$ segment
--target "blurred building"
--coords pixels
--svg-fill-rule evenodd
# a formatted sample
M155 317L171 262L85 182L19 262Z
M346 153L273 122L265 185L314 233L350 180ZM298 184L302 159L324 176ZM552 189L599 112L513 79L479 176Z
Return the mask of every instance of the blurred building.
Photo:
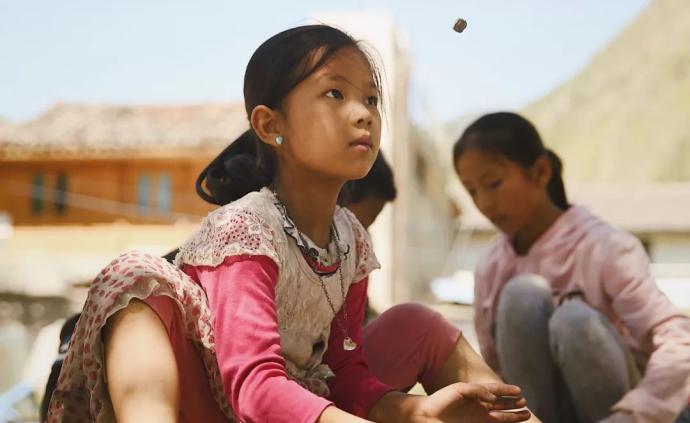
M4 182L0 188L0 209L8 214L15 226L33 226L108 223L124 220L129 223L146 224L168 224L184 218L197 218L209 211L209 206L198 200L193 188L198 173L219 150L247 127L243 105L238 103L229 105L165 106L118 106L67 104L57 105L35 119L20 125L0 127L0 179Z
M198 220L212 208L196 195L194 185L197 175L210 160L246 128L246 117L242 103L183 106L125 106L74 104L59 104L32 120L19 124L3 123L0 127L0 287L0 360L1 365L0 392L16 380L29 346L39 328L80 308L85 295L83 288L105 264L124 251L137 249L161 255L181 244L198 225Z

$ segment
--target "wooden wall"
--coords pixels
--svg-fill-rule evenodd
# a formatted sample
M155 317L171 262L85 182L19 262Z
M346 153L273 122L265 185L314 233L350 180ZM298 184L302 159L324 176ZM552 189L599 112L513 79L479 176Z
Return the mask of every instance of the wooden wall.
M162 159L37 160L33 161L0 162L0 210L9 213L14 225L46 225L104 223L119 221L150 224L155 223L167 224L185 218L193 219L203 216L214 208L201 200L195 193L194 184L198 174L213 157Z

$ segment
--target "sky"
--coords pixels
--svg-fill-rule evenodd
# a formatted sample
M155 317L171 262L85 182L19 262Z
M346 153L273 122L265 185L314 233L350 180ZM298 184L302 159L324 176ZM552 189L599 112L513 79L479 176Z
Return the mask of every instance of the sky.
M467 114L500 109L517 109L541 97L582 70L594 54L602 49L649 4L651 0L577 0L573 1L523 0L424 0L350 0L346 2L265 0L257 1L217 0L120 0L111 2L87 0L0 0L0 118L18 122L30 119L60 101L127 104L155 104L241 101L244 67L256 47L267 38L284 29L306 23L314 13L365 10L388 11L408 41L412 66L409 102L413 121L429 118L446 121ZM468 20L468 28L460 35L450 29L457 16Z

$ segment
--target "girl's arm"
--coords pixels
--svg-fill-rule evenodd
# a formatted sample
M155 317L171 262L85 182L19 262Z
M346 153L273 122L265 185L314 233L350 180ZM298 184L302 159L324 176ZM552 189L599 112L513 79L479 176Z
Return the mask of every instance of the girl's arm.
M226 259L224 263L216 267L189 267L185 270L199 280L207 294L214 322L217 358L224 388L234 412L242 421L253 422L266 421L277 422L322 422L361 421L334 408L331 402L308 391L287 377L284 359L280 354L281 350L275 303L275 288L278 278L278 268L270 258L263 256L240 256Z
M638 240L629 235L613 238L603 265L601 278L605 294L610 298L613 309L643 349L652 352L643 377L639 384L612 408L616 411L645 422L656 423L673 422L682 409L687 406L690 395L690 325L690 319L678 310L658 288L649 270L649 263L646 253Z
M129 306L119 311L107 320L104 330L105 364L109 392L117 421L123 423L176 422L179 408L179 381L175 356L165 327L155 312L146 304L138 300L132 300Z

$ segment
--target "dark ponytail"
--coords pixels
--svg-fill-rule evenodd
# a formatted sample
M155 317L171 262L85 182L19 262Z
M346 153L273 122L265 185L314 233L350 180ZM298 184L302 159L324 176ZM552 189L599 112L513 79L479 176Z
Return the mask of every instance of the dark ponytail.
M566 210L569 206L562 176L562 163L560 159L553 151L546 149L536 128L528 120L517 114L508 112L499 112L482 116L470 125L455 144L453 150L453 158L455 163L466 150L472 149L498 153L525 168L532 167L539 157L545 156L549 159L552 169L552 175L547 185L547 193L554 204L561 209Z
M286 30L268 39L253 54L246 68L244 82L244 92L245 108L249 120L255 107L264 105L272 109L280 109L285 98L296 86L325 64L334 54L344 48L353 48L360 52L370 64L375 83L380 93L380 78L377 69L367 54L351 36L338 29L325 25L307 25ZM257 138L252 128L244 133L209 164L199 176L196 185L197 192L204 200L217 205L224 205L272 183L276 172L276 159L274 149Z
M215 205L225 205L245 195L249 192L256 191L269 184L273 177L273 165L264 161L257 160L257 141L252 130L247 130L238 138L221 152L199 175L196 182L196 192L204 200Z
M556 153L547 148L545 152L551 164L552 171L552 175L547 185L547 192L552 202L559 208L563 210L569 209L570 205L568 202L564 184L562 178L562 162Z

